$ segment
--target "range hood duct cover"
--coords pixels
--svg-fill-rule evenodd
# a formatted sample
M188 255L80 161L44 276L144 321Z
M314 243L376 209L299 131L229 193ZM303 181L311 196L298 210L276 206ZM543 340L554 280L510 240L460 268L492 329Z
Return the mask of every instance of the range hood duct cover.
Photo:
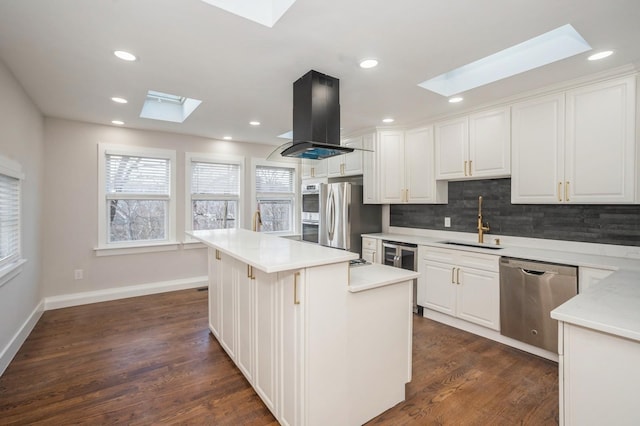
M321 159L354 151L352 148L340 146L340 114L339 91L339 79L312 70L293 83L293 138L292 145L280 153L283 156L300 158Z

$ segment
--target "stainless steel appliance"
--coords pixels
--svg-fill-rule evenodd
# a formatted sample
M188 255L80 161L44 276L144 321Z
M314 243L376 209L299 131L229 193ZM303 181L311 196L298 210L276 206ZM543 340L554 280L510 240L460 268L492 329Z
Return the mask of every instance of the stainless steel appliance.
M361 234L368 233L380 232L382 226L381 205L363 205L362 193L363 189L362 185L346 182L320 184L320 208L319 241L321 245L347 250L356 253L361 254Z
M500 324L501 334L532 345L557 353L558 347L558 322L550 317L550 312L558 306L576 295L578 290L577 267L502 257L500 261Z
M385 241L383 239L383 264L414 271L417 271L417 245L403 242ZM413 279L413 312L422 315L423 307L417 305L417 279Z
M320 204L320 183L314 183L312 184L302 184L302 207L301 222L302 240L305 241L319 243Z

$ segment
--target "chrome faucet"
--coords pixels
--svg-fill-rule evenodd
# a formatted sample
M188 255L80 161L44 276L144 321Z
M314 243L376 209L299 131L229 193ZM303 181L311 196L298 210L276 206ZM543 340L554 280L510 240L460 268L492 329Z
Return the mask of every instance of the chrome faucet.
M484 233L490 231L489 223L487 221L485 226L482 220L482 203L483 197L479 195L478 201L479 205L478 210L478 223L477 227L478 231L478 242L480 243L484 243Z
M260 226L262 225L261 214L259 208L258 208L254 213L252 221L252 230L258 232L260 231Z

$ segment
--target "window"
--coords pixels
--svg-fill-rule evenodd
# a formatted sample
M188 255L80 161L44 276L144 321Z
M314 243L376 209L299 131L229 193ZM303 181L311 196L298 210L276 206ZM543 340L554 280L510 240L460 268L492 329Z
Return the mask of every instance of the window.
M291 233L295 231L296 227L295 203L296 199L296 166L286 164L265 162L255 165L255 199L257 208L260 212L262 221L261 232L270 232Z
M101 248L126 247L167 243L175 243L175 206L174 202L175 186L174 170L175 151L128 147L100 145L100 186L99 195L100 199L99 244Z
M187 190L191 197L187 197L186 222L187 230L200 230L234 228L240 228L241 194L244 158L240 157L228 157L190 153L186 153Z
M21 256L21 182L23 178L21 167L18 163L0 156L0 286L20 272L18 268L24 261Z

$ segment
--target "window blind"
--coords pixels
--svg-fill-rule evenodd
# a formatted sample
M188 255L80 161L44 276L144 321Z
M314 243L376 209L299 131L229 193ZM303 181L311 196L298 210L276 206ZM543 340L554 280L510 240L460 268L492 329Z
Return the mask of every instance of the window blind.
M170 160L165 158L155 158L120 155L106 154L106 160L105 164L106 172L106 193L143 194L170 194Z
M206 162L192 161L191 192L193 194L239 195L240 191L240 164L234 164L216 163Z
M8 263L19 257L20 251L20 179L0 174L0 264Z
M256 185L256 193L294 193L294 169L290 168L266 166L257 166L255 171Z

